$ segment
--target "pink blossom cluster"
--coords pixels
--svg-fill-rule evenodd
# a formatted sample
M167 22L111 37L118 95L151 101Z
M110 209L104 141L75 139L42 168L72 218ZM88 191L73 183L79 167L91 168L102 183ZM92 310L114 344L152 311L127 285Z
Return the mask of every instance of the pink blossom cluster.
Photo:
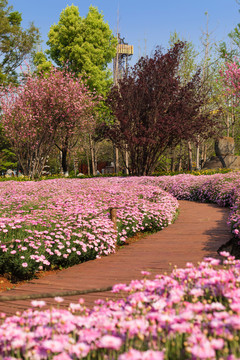
M221 81L222 79L223 85L224 93L225 97L234 96L233 106L237 106L239 105L240 89L239 83L240 79L240 60L239 58L235 58L233 62L226 62L220 71Z
M240 335L240 261L235 259L227 253L223 252L223 264L219 268L220 260L206 257L196 268L192 263L187 263L185 268L175 268L170 275L158 275L151 280L145 271L143 280L134 280L129 284L118 284L114 286L113 291L122 297L118 300L110 301L97 300L92 310L85 307L83 299L71 304L68 310L61 309L61 298L56 298L56 308L45 310L39 309L45 305L45 301L33 301L31 309L10 318L5 319L3 314L0 329L0 355L3 360L24 359L40 360L45 359L63 360L80 359L159 360L188 359L194 360L207 359L212 360L217 359L236 360L240 359L239 339Z
M176 199L162 190L158 185L150 183L142 183L141 178L121 178L117 179L97 178L95 179L59 179L34 182L30 181L24 182L17 182L13 181L0 183L1 208L0 213L0 273L12 273L16 278L30 277L37 271L55 266L67 267L84 261L109 254L115 251L117 242L122 243L129 237L140 231L154 231L159 230L171 223L175 215L178 204ZM113 225L109 217L109 209L117 207L117 233Z

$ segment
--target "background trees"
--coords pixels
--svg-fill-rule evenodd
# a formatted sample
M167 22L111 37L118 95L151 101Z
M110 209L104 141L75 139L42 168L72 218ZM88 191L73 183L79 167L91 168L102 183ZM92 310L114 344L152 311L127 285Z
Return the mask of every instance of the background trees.
M107 131L109 135L120 149L122 153L127 145L131 161L130 173L134 175L149 175L154 171L160 155L169 147L177 144L182 140L187 140L200 133L205 137L213 127L214 117L207 111L202 111L202 107L206 100L207 92L202 90L202 81L199 73L195 74L190 81L183 84L178 74L178 69L185 45L183 42L179 42L164 54L158 48L152 58L141 58L129 73L120 81L118 86L113 87L109 97L109 104L117 120L114 124L110 125Z
M48 36L49 39L47 43L49 47L45 54L41 52L36 54L34 58L34 62L39 71L49 71L52 62L61 68L67 64L69 70L76 74L77 77L80 74L87 84L91 91L101 95L102 101L100 101L94 115L96 122L104 119L107 111L104 100L112 84L112 79L111 72L108 65L112 60L116 52L117 41L108 25L104 20L103 14L99 12L96 7L90 6L89 11L86 17L81 17L77 6L72 5L65 8L61 14L58 23L51 26ZM90 125L88 135L88 140L86 143L86 135L84 142L88 147L84 146L87 156L89 151L92 161L92 171L95 176L97 168L96 159L96 145L94 139L94 128ZM62 153L62 159L65 159L65 153L61 151L63 148L61 145L59 149ZM66 168L66 164L62 167Z
M6 133L16 154L24 174L33 178L41 175L43 169L50 151L55 144L63 141L68 141L78 135L89 122L93 121L93 117L87 116L87 110L93 107L93 97L80 77L76 78L69 72L65 70L56 69L52 69L47 76L28 75L25 82L20 86L10 85L3 93L1 99L1 105L3 113L2 118L2 122ZM69 147L65 147L66 152Z
M21 27L22 17L18 11L14 11L12 6L8 6L8 0L0 0L0 86L5 86L12 82L17 83L19 79L19 73L18 69L34 50L35 46L39 41L39 30L35 27L33 23L25 30ZM16 157L11 148L9 140L8 141L0 122L0 171L5 171L9 168L16 168Z
M34 46L38 43L39 39L39 30L35 27L33 23L25 30L21 27L21 23L22 19L21 14L17 11L13 11L13 7L8 7L8 0L0 0L0 70L0 84L5 84L10 82L17 81L18 76L16 70L21 65L28 55L30 55L33 50Z
M5 85L13 82L20 83L19 87L9 87L2 98L4 117L0 127L0 170L15 165L14 150L18 155L25 173L34 176L40 174L46 159L44 154L51 154L49 163L58 171L68 172L70 164L75 173L82 170L78 166L78 160L87 163L88 173L96 174L98 160L113 162L114 158L110 137L122 152L122 169L128 168L132 174L151 174L155 168L167 170L188 170L200 167L200 159L205 160L213 154L213 133L217 122L225 127L222 135L234 136L237 152L240 148L240 130L238 98L230 81L231 91L222 92L228 78L219 75L219 67L223 64L228 71L228 64L234 61L233 52L229 52L227 44L219 46L221 55L228 55L219 61L219 53L214 53L213 46L209 39L208 22L202 38L204 54L197 54L191 42L179 42L180 36L175 32L170 37L170 50L164 53L158 48L152 58L142 57L118 86L111 89L113 83L108 65L116 53L117 40L103 17L96 7L90 6L87 17L81 17L77 6L72 5L63 10L57 24L52 25L49 32L48 49L45 53L39 52L34 55L35 74L21 80L18 75L17 67L33 50L38 40L38 30L32 25L26 30L21 29L21 15L7 6L7 0L0 0L0 82ZM69 94L64 97L75 104L77 100L70 85L74 82L81 82L82 86L80 93L86 97L82 104L82 110L78 113L67 107L60 85L61 95L57 101L57 82L53 85L53 67L69 80L69 86L65 83L65 91L70 86ZM239 49L239 25L230 35L234 44L235 54ZM59 111L66 114L59 117ZM196 74L197 67L202 71ZM44 86L41 94L40 85ZM52 129L47 135L47 128ZM106 125L96 127L102 123ZM11 152L11 143L14 148Z
M228 105L228 112L230 109L232 115L231 120L231 125L228 121L227 128L230 134L230 124L231 126L231 133L235 138L238 146L240 142L240 130L239 117L240 95L240 58L235 58L234 62L226 62L220 71L221 81L223 85L225 100Z

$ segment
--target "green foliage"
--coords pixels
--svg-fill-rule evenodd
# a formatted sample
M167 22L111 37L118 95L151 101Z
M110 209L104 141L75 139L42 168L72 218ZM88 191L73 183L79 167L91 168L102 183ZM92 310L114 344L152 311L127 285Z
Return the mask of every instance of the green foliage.
M0 154L0 172L5 172L9 169L16 169L17 167L17 161L16 156L11 150L7 149L3 149Z
M208 169L189 171L174 171L176 172L171 171L167 172L161 171L157 171L153 173L153 176L174 176L180 174L189 174L198 176L201 175L209 175L218 174L223 174L227 173L232 172L232 169L222 168L218 168L220 169Z
M225 42L221 42L218 48L219 53L220 57L224 59L225 60L232 61L230 62L234 61L234 57L239 56L240 54L240 24L236 24L238 25L228 34L228 36L230 40L230 44L229 44Z
M12 169L16 169L17 165L17 161L16 156L11 149L10 143L9 142L4 133L0 122L0 174L10 168Z
M110 29L108 24L104 22L103 14L99 12L96 7L90 6L88 14L85 18L81 17L77 6L71 5L62 11L58 24L52 25L48 35L49 39L47 43L50 49L46 51L49 56L58 66L62 67L67 63L70 70L77 74L84 75L91 90L95 90L104 96L107 92L112 82L111 74L107 66L115 55L117 42ZM47 62L42 57L42 65Z
M180 38L179 34L176 31L169 35L171 36L170 37L169 43L172 48L176 43L180 41L184 41L185 42L185 46L181 57L179 69L179 75L183 83L189 82L197 70L196 59L198 55L194 48L194 47L193 43Z
M0 71L0 84L3 84L17 81L18 76L16 70L21 65L28 55L30 55L34 47L34 45L38 43L39 39L39 30L35 27L33 23L25 30L21 27L22 15L17 11L12 11L12 6L8 7L8 0L0 0Z
M36 52L36 53L34 56L33 62L36 68L38 73L48 73L51 69L53 65L50 60L48 62L46 54L42 52Z

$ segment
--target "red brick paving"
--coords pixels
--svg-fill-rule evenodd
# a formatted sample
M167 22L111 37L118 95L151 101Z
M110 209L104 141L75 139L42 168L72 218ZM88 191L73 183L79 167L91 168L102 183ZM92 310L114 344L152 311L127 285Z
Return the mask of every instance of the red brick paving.
M133 279L141 278L141 270L146 270L151 271L152 276L161 273L170 271L169 263L182 267L189 261L196 263L207 256L218 257L217 250L220 246L228 241L231 237L230 231L226 224L229 210L225 208L221 208L213 204L203 204L194 202L180 201L180 214L176 222L159 232L148 236L136 242L122 248L116 253L103 258L94 260L69 268L57 273L38 280L33 280L17 288L0 294L9 296L39 293L53 293L68 290L81 290L111 286L117 283L128 283ZM22 301L8 301L0 304L0 312L5 312L8 316L24 310L30 306L30 300ZM96 299L109 297L114 298L115 294L106 293L99 293L89 294L82 296L73 296L65 297L62 306L66 306L71 302L77 302L79 297L83 297L88 308L93 305ZM47 305L56 304L54 299L44 299L47 303Z

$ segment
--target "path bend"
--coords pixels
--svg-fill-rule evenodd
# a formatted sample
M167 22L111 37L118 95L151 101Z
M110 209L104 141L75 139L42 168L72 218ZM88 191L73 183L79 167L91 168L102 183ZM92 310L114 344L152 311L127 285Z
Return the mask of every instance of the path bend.
M144 270L151 271L152 277L158 274L170 271L169 262L180 267L184 267L187 261L195 264L207 256L218 258L217 251L220 246L230 240L231 234L227 224L229 209L219 207L214 204L208 204L185 201L179 201L180 205L180 213L175 223L171 225L159 232L145 237L138 241L122 248L114 254L98 259L86 262L61 271L55 274L49 275L41 279L33 280L9 291L4 292L0 294L10 296L43 293L52 293L70 290L83 290L111 286L117 283L128 283L133 279L137 279L142 278L141 271ZM83 297L87 307L93 306L95 300L99 298L113 298L117 296L109 292L89 294L82 296L77 296L65 297L61 306L67 306L72 302L77 302L79 297ZM23 301L7 301L0 304L0 312L4 312L8 316L13 315L18 311L22 311L30 307L31 300L25 300ZM49 306L57 303L52 299L44 299Z

